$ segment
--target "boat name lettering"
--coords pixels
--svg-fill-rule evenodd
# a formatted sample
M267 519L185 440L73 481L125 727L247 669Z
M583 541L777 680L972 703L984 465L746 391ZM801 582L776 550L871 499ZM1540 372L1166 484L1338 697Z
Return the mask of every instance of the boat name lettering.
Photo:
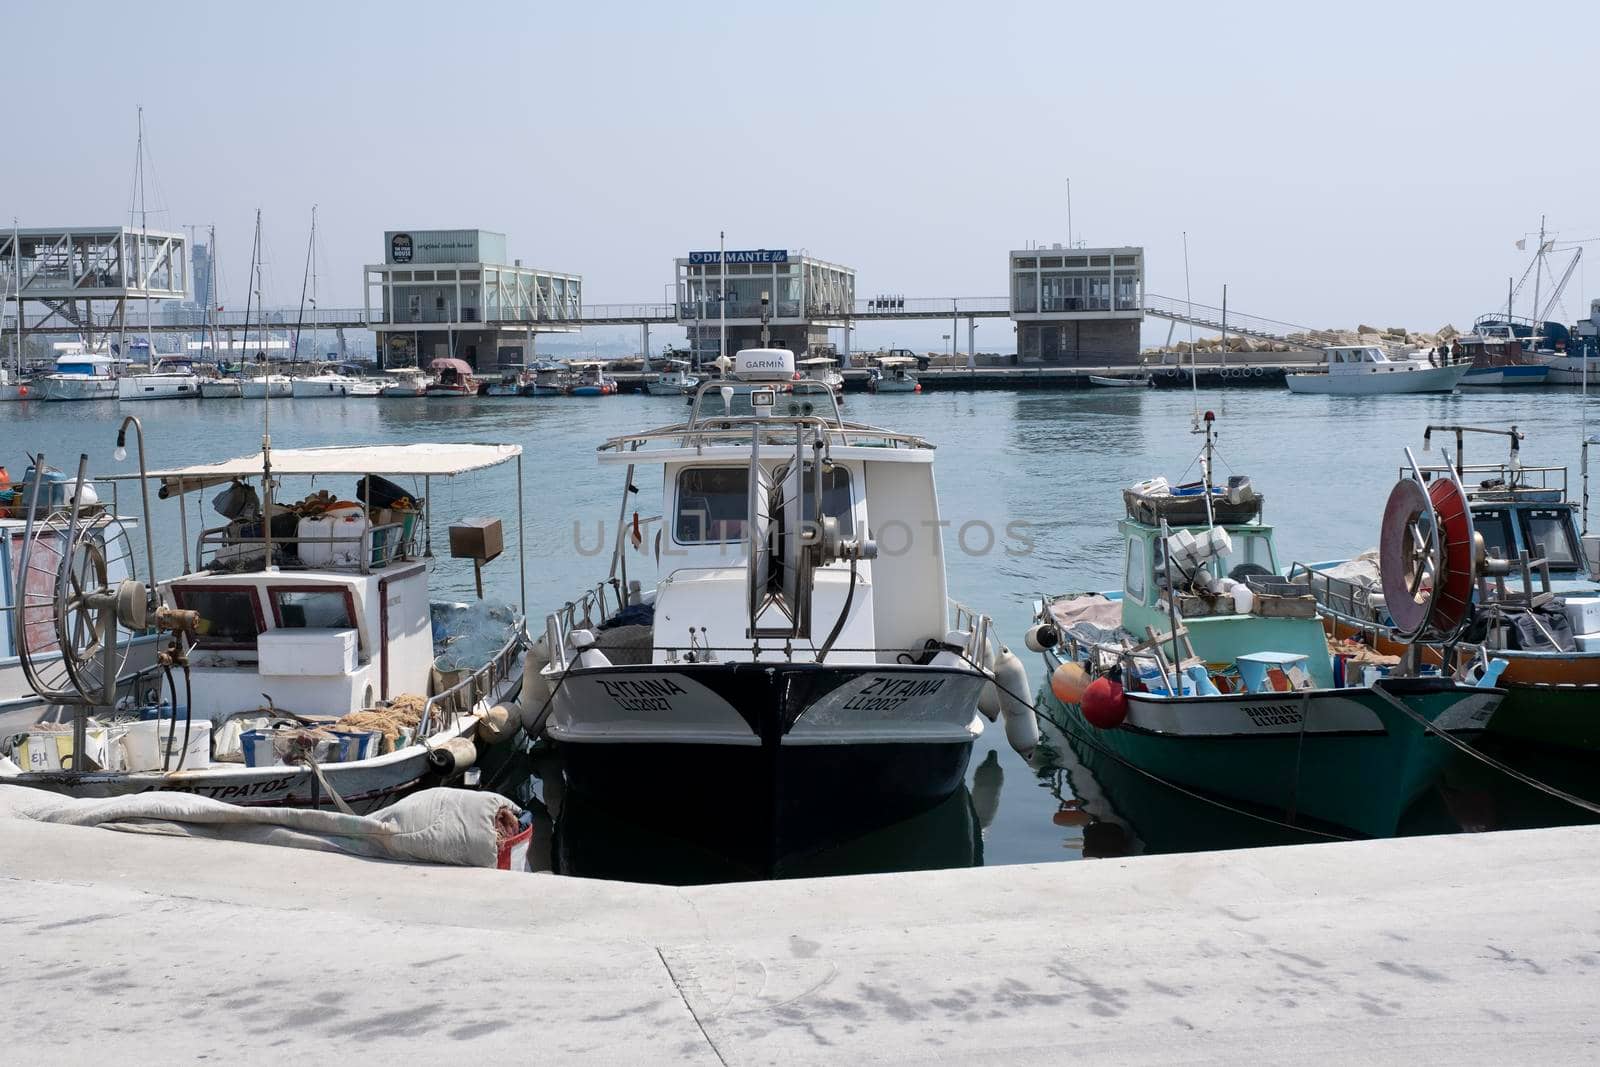
M611 681L600 680L600 684L611 699L621 708L628 711L672 711L671 696L686 695L686 690L668 678Z
M944 679L918 679L875 676L845 704L844 710L885 711L897 709L912 698L930 695L937 692L943 687Z
M1302 720L1297 706L1290 704L1275 704L1271 705L1247 706L1242 709L1256 727L1286 726L1299 725Z
M219 800L255 797L288 789L295 783L295 775L256 782L228 785L215 785L189 784L160 787L162 791L186 793L206 796Z

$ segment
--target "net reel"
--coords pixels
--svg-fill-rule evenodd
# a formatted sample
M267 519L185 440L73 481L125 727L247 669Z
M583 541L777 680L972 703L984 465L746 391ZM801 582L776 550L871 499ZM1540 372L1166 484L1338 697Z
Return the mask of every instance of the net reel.
M16 643L20 664L32 689L50 703L87 707L115 705L118 680L128 660L131 634L147 629L153 604L148 586L136 578L131 539L124 521L97 506L82 504L87 457L81 460L77 481L66 503L37 518L33 502L19 563L16 620Z
M1481 558L1467 496L1453 467L1447 467L1446 476L1425 481L1409 448L1405 454L1413 472L1396 483L1386 502L1379 541L1380 576L1385 603L1397 636L1409 642L1454 642L1471 619L1472 595Z

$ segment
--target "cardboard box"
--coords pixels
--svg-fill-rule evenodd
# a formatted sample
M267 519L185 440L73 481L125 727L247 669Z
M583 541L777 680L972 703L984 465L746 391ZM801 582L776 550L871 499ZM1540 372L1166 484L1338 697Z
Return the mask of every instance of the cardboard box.
M502 524L498 518L467 518L449 526L449 543L452 557L471 559L484 563L494 559L503 552Z

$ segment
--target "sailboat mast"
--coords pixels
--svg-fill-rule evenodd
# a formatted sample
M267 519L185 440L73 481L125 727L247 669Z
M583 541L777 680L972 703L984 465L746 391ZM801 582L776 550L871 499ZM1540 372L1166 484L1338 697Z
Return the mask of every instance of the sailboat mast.
M1539 334L1542 328L1539 312L1540 285L1544 259L1545 245L1545 226L1546 218L1542 214L1534 267L1534 293L1530 319L1532 323L1531 332L1531 351L1537 351L1539 347Z
M217 258L215 244L215 229L214 224L208 227L208 258L205 314L206 334L211 346L211 359L214 364L218 362L216 322L214 317L215 297L215 278Z
M16 307L16 333L15 365L17 383L21 383L23 362L23 300L21 292L22 280L20 268L20 234L18 219L14 216L13 223L13 282Z
M150 273L145 185L143 167L143 138L142 105L137 108L138 132L136 142L136 191L140 224L140 239L138 260L146 323L146 371L153 371L153 339L150 296L149 291Z
M320 358L321 351L320 340L320 331L317 313L318 304L317 298L316 225L317 205L312 206L311 228L310 270L311 276L311 297L310 301L313 320L313 344L314 354Z
M726 291L725 232L719 230L719 358L726 356L727 339L726 328Z

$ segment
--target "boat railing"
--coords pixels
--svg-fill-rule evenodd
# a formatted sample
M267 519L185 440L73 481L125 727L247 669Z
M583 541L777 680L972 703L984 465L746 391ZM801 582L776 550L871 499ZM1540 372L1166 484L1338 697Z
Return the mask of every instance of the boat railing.
M408 537L404 523L384 523L365 527L359 535L318 537L294 535L245 536L234 525L205 529L197 537L195 558L200 569L248 570L241 563L264 564L267 546L282 547L295 546L295 555L291 558L286 555L274 564L284 569L312 569L353 572L367 574L407 560L420 558L420 523L414 524ZM304 562L299 549L306 545L332 545L327 559L312 563Z
M1480 464L1466 464L1459 469L1460 481L1469 494L1478 497L1500 493L1509 498L1522 493L1559 493L1562 500L1566 499L1568 488L1568 471L1566 467L1513 465L1506 462ZM1446 464L1418 467L1425 480L1437 477L1448 477L1453 468ZM1412 475L1410 467L1400 467L1399 474L1402 479Z
M598 452L638 451L650 445L677 448L701 448L718 445L748 444L756 434L767 433L773 445L791 445L795 426L812 425L827 436L830 444L842 446L871 444L878 447L932 449L933 445L921 436L852 423L837 423L811 416L777 416L762 418L740 416L716 419L714 425L678 424L610 438L597 447Z
M986 660L986 650L992 638L993 625L990 617L952 599L949 603L952 629L968 633L968 638L962 654L970 661L981 666Z
M1376 621L1376 610L1370 601L1371 586L1366 586L1350 580L1330 575L1298 561L1291 564L1286 579L1289 584L1304 584L1317 601L1318 606L1352 621L1369 623Z
M428 697L424 705L417 729L418 739L427 738L437 719L444 720L447 716L469 714L478 703L498 691L504 681L512 677L518 668L518 655L530 644L525 620L519 618L507 641L484 665L455 680L446 688Z

